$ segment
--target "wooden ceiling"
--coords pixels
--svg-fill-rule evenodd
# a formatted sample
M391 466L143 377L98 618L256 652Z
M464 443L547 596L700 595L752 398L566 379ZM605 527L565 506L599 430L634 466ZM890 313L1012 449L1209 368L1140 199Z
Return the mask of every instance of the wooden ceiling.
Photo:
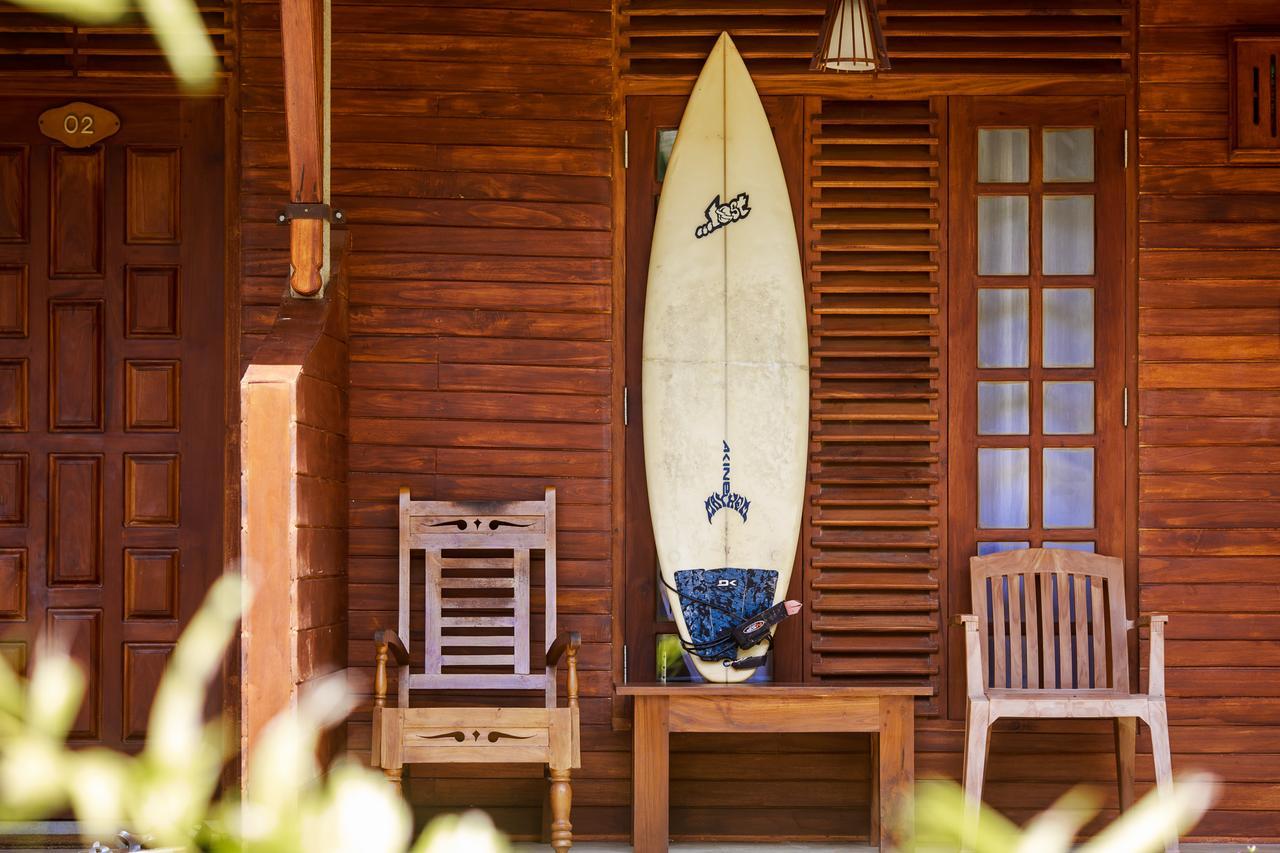
M880 13L894 72L945 73L1113 73L1125 70L1131 47L1132 11L1128 0L880 0ZM627 0L620 8L622 73L641 75L695 75L720 31L728 31L756 74L807 71L827 4L819 0Z

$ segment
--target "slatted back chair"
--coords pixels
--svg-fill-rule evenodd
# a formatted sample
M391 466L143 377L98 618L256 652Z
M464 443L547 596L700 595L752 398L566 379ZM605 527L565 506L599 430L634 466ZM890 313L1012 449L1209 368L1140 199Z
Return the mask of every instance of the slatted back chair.
M1030 549L973 559L971 566L972 610L977 613L986 687L1016 690L1113 690L1118 684L1126 693L1129 685L1123 568L1121 559L1065 549Z
M580 640L576 633L556 634L556 506L554 489L548 487L543 501L483 502L414 501L405 487L400 490L398 631L382 630L375 634L376 653L373 762L398 787L405 763L544 763L550 768L551 843L559 851L571 847L570 770L580 766L579 718L576 658ZM409 695L415 690L450 691L543 691L546 707L412 708ZM544 554L545 648L532 651L531 557L539 549ZM411 640L415 554L421 551L424 626L420 659ZM558 707L556 669L560 658L567 659L567 707ZM398 705L387 707L387 668L392 659L398 668Z
M1171 771L1163 672L1163 630L1167 616L1148 616L1135 623L1126 618L1123 560L1076 550L1032 548L999 553L970 559L972 614L959 617L965 629L968 708L964 765L965 787L972 823L977 820L991 725L999 718L1111 718L1115 720L1118 780L1122 809L1132 804L1137 720L1142 719L1151 728L1157 785L1162 795L1171 794ZM1137 624L1151 626L1148 693L1130 692L1127 632ZM1166 848L1176 850L1176 838Z

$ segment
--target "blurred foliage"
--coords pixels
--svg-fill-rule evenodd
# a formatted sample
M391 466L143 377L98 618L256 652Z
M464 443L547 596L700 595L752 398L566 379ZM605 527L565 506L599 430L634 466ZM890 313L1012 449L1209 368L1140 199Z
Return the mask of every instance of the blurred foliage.
M194 0L137 0L138 7L176 76L186 88L203 89L212 84L218 63L213 45ZM59 16L83 26L103 26L118 22L130 12L132 7L130 0L10 0L16 4L40 13Z
M982 806L976 831L966 820L963 788L949 781L931 780L918 784L915 808L915 848L916 852L965 850L974 853L1068 853L1156 853L1165 849L1166 839L1179 836L1195 824L1215 800L1218 788L1215 777L1207 773L1190 773L1175 780L1173 796L1162 800L1154 790L1090 839L1077 845L1076 836L1100 811L1103 800L1098 792L1084 787L1071 790L1022 829L991 808Z
M99 748L69 749L65 740L82 703L85 676L64 651L52 647L41 650L29 680L23 680L0 657L0 820L39 820L71 808L89 839L109 840L123 830L152 846L220 852L295 853L320 850L357 851L364 853L505 853L509 847L484 814L477 812L439 818L411 845L412 815L381 773L342 758L324 773L316 758L321 731L342 721L352 708L341 674L324 680L304 695L295 710L278 715L264 730L248 762L245 798L229 791L218 797L218 782L226 762L235 756L235 734L220 721L205 722L206 685L217 674L237 627L243 592L238 576L226 575L212 587L204 604L176 644L153 703L146 744L136 757Z

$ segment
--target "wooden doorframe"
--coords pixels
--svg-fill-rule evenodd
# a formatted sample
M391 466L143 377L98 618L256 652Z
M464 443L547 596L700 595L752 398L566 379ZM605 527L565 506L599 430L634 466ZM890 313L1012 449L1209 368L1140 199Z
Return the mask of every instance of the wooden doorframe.
M1119 212L1110 209L1099 213L1096 248L1100 254L1106 242L1114 253L1115 287L1112 321L1105 328L1095 323L1095 349L1101 355L1109 342L1121 351L1114 364L1098 372L1097 433L1110 430L1110 438L1099 438L1094 465L1103 466L1102 450L1118 455L1118 475L1105 492L1095 492L1095 535L1102 536L1100 518L1108 501L1117 517L1109 546L1097 540L1098 551L1125 558L1125 599L1136 604L1137 579L1136 548L1137 537L1136 278L1136 169L1127 165L1137 160L1125 146L1134 144L1126 138L1131 103L1122 95L1106 96L966 97L952 99L950 129L954 131L975 108L1008 112L1058 104L1069 113L1064 126L1076 125L1076 115L1096 111L1100 136L1096 152L1098 175L1097 194L1118 201ZM943 666L949 677L944 689L944 716L958 720L962 712L962 672L950 619L957 613L968 612L968 551L963 547L970 533L949 514L946 534L951 563L947 568L948 586ZM964 144L953 131L948 152L950 201L947 213L950 287L957 288L978 280L977 275L959 268L976 258L976 249L961 226L976 227L974 218L958 215L958 206L972 196L968 187L962 185L964 169L958 159L973 154L975 143ZM954 416L955 397L978 373L971 358L949 359L947 380L948 406ZM949 446L957 452L971 452L966 429L976 424L976 408L949 418ZM957 333L958 301L950 297L947 312L948 334L958 348L971 344L968 337ZM1031 459L1031 502L1029 535L1034 539L1038 521L1036 459ZM948 493L966 478L955 471L966 462L950 457L946 464ZM1036 196L1041 181L1033 174L1028 184L989 185ZM949 506L968 506L977 495L973 491L949 497ZM1029 252L1037 258L1036 213L1032 210ZM1122 423L1122 390L1128 390L1127 423ZM970 316L960 331L976 333L976 316ZM1030 322L1029 337L1033 349L1039 333L1037 322ZM1116 226L1109 239L1102 235L1108 218ZM1032 426L1036 423L1036 395L1030 397ZM1036 456L1035 428L1028 437L1032 457ZM1114 399L1107 401L1104 381L1113 385ZM1035 357L1027 373L1035 385ZM1017 121L995 121L993 126L1013 126ZM1098 302L1095 317L1102 317L1106 308ZM1096 288L1102 288L1104 273L1100 268ZM1038 119L1029 121L1034 137ZM1041 274L1032 266L1032 278L1038 280ZM1137 651L1131 637L1130 659ZM1069 279L1057 279L1056 285L1067 285ZM1033 301L1040 284L1030 289ZM1071 184L1057 184L1059 191Z
M637 626L630 601L657 602L657 585L654 573L635 566L637 547L652 547L643 471L640 372L640 350L644 303L642 263L647 263L653 218L637 211L639 193L656 198L657 184L650 173L646 182L639 171L649 169L653 153L651 140L627 137L628 165L620 185L621 229L625 247L620 265L621 291L616 298L624 316L617 333L615 353L627 399L626 424L620 442L620 493L619 525L624 543L615 575L615 646L628 648L625 662L615 667L615 681L654 681L654 673L645 665L652 653L636 649L653 636L653 621ZM771 118L789 130L777 139L790 193L798 241L803 237L805 158L805 99L801 96L770 96L762 99ZM683 96L635 96L625 99L622 123L624 131L635 125L666 128L678 126L687 98ZM804 614L779 626L774 649L774 680L792 682L805 681L804 622L809 616ZM798 541L789 598L802 598L806 548ZM624 703L615 702L614 725L619 726Z
M6 81L5 98L60 98L91 101L97 98L214 99L222 103L223 147L223 319L224 327L223 368L223 449L222 562L224 567L238 565L240 516L239 396L241 329L240 151L239 66L217 82L213 91L198 95L182 95L171 80L144 78L126 81L92 78L79 79L57 78L43 80L37 77ZM229 724L239 726L240 666L239 642L237 636L223 661L220 710ZM226 784L238 779L238 768L228 767L223 779Z

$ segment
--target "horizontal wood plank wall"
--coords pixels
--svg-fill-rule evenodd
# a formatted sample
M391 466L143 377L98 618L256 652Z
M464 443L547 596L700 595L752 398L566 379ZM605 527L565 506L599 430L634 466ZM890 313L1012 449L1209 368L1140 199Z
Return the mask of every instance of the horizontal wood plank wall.
M1280 30L1280 6L1271 0L1205 3L1194 0L1141 0L1139 48L1140 168L1139 337L1139 576L1141 611L1169 613L1167 673L1175 768L1208 767L1227 781L1222 801L1196 830L1202 836L1263 839L1280 837L1280 531L1280 196L1280 168L1228 166L1228 33L1233 30Z
M612 22L610 0L439 0L418 4L337 2L332 11L332 195L350 227L349 655L351 682L363 701L348 729L349 748L367 757L374 629L395 626L397 489L406 484L416 499L541 498L546 484L558 488L560 627L582 633L581 674L584 768L575 774L574 824L582 834L623 836L629 823L628 734L611 731L611 573L613 484L610 473L612 234ZM246 2L241 6L245 335L248 351L271 318L284 280L287 232L272 221L287 192L277 2ZM441 809L484 807L506 829L526 839L539 836L546 785L537 767L414 767L405 789L422 819Z

